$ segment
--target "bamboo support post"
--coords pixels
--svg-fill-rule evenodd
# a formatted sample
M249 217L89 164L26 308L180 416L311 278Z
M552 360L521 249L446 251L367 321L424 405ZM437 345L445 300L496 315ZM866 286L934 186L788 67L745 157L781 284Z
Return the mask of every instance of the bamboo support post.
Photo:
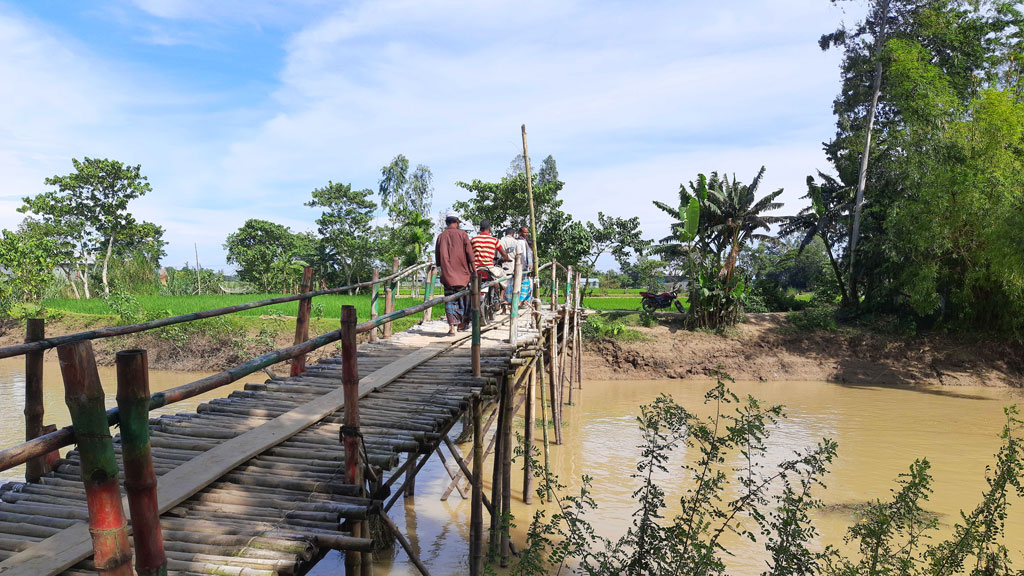
M489 552L492 557L499 553L500 533L502 526L502 490L503 483L502 476L504 471L503 462L503 451L506 443L503 434L507 414L506 405L506 395L505 390L508 385L507 379L502 379L499 389L497 412L497 421L493 438L494 444L494 455L492 468L491 489L490 499L493 509L490 519L490 525Z
M410 452L408 455L411 467L405 483L406 487L404 492L406 497L414 497L415 495L416 467L412 466L416 461L418 457L418 453L414 452Z
M167 560L163 544L157 498L157 480L153 467L149 436L149 390L147 354L145 350L129 350L116 353L117 387L117 403L120 414L121 448L124 471L124 485L128 500L136 558L135 568L138 576L167 576Z
M378 316L378 310L377 310L379 295L379 268L374 268L372 275L371 299L370 312L371 321L375 320ZM369 332L369 338L372 343L378 340L378 332L376 327Z
M413 548L408 540L400 531L391 519L385 514L381 514L380 516L384 524L399 542L403 549L409 557L410 561L414 564L422 576L429 576L429 572Z
M386 285L385 298L385 314L389 314L395 311L395 288L397 284L397 280L392 280ZM393 332L393 328L392 324L389 320L384 326L384 339L391 338ZM398 272L400 263L400 259L396 256L393 260L392 269L393 274Z
M434 282L434 276L436 267L430 266L427 271L424 289L424 302L428 301L433 298ZM423 323L430 322L432 318L432 307L424 310L423 313Z
M559 383L558 364L558 337L557 324L552 324L548 331L548 337L549 351L548 355L549 367L549 381L551 396L551 408L553 428L555 437L554 442L557 446L562 444L561 391L561 387Z
M552 258L551 267L551 310L554 311L557 309L558 301L557 271L557 261Z
M91 342L78 342L57 347L66 393L66 402L70 412L79 449L81 479L84 484L89 515L89 529L92 536L95 566L100 576L132 576L131 553L118 483L118 469L104 406L104 395L96 366Z
M582 276L578 271L575 277L575 282L572 313L573 324L572 335L572 355L570 361L570 378L569 382L570 390L570 403L573 403L573 388L581 385L578 378L578 366L580 362L582 353L582 343L580 327L581 291L581 286Z
M535 422L536 365L533 361L530 365L530 372L527 382L525 393L526 402L524 430L524 447L525 453L523 467L523 501L527 504L532 504L533 496L533 455L532 451Z
M510 296L510 311L509 342L513 347L517 346L518 338L518 322L522 284L522 277L523 273L522 266L522 259L517 255L515 259L513 278L513 282L511 287L512 293Z
M359 412L359 376L357 362L356 326L357 320L355 306L345 305L342 310L341 321L342 339L342 383L344 391L344 410L343 423L339 431L345 454L346 483L358 487L361 496L364 491L362 456L360 449ZM345 570L350 576L363 573L363 564L370 564L369 554L364 558L362 552L347 552L345 556ZM364 522L353 522L350 529L351 537L369 537L368 533L363 534Z
M472 396L471 407L473 426L473 468L471 478L471 509L470 532L470 576L480 576L483 572L483 516L482 503L483 493L482 482L483 460L483 441L481 400L479 396Z
M570 312L572 304L571 298L572 294L570 290L571 286L568 282L566 288L566 302L564 307L564 311L562 327L562 337L559 360L559 371L560 375L559 384L561 390L560 394L563 400L565 396L564 388L569 383L566 374L567 357L569 352L569 348ZM567 278L570 283L573 276L573 266L567 267ZM570 386L568 403L572 406L572 392Z
M294 344L298 345L308 340L312 298L305 298L299 301L295 333ZM306 366L306 355L303 354L293 359L292 358L290 376L298 376L305 372ZM312 291L313 286L312 271L312 267L305 267L301 284L300 292L305 293Z
M550 474L549 446L549 438L546 413L547 413L546 405L544 376L545 376L544 354L540 353L537 357L537 378L535 384L540 391L540 403L543 446L544 475ZM543 352L544 341L543 329L539 333L538 345ZM534 312L535 321L540 325L540 312ZM550 490L545 496L550 499Z
M28 442L44 434L44 426L43 422L45 413L43 398L43 390L44 352L40 350L27 353L25 357L25 405L24 409L25 421L25 437ZM35 482L51 470L47 456L40 456L26 462L26 481ZM26 343L43 340L45 336L45 320L41 318L31 318L27 320L26 337Z
M471 310L472 332L472 368L473 376L477 377L481 377L481 312L480 289L480 280L479 275L474 272L471 278Z
M504 414L501 431L502 439L501 465L502 465L500 513L500 567L507 567L510 549L509 519L511 518L511 467L512 445L512 420L514 416L514 381L507 376L504 380Z

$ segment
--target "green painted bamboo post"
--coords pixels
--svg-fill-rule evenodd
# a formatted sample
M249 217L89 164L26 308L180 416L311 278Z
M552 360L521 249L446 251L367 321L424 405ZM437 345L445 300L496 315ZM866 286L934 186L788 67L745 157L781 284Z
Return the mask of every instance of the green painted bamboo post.
M433 298L434 282L434 276L436 267L430 266L427 271L426 282L424 288L424 302L426 302ZM432 318L432 308L428 308L423 311L423 323L430 322Z
M135 565L138 576L167 576L167 560L163 545L157 497L157 480L153 467L149 436L149 408L150 392L148 376L148 358L145 350L127 350L116 353L117 385L117 402L120 418L122 453L125 480L124 484L128 499L136 557Z
M85 490L89 515L89 527L93 542L95 567L101 576L132 576L131 552L118 482L118 469L104 405L104 394L96 366L91 342L85 341L63 345L57 348L66 393L65 400L69 409L80 454L80 471Z
M513 282L509 290L512 290L511 299L510 316L511 318L509 330L509 342L514 348L517 344L518 338L518 321L522 284L522 259L517 256L515 259Z
M374 268L372 278L370 313L371 320L378 318L378 312L377 308L379 296L379 269ZM371 342L377 341L378 337L377 327L375 327L369 331L369 338Z
M480 297L480 279L478 274L474 271L471 278L471 310L472 332L472 370L475 377L481 377L481 325L480 310L481 306Z

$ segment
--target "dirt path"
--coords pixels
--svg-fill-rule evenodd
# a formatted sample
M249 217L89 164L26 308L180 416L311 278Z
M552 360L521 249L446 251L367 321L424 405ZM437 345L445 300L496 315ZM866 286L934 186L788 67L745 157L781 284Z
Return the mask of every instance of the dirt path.
M797 332L786 322L784 314L750 314L731 336L688 331L673 327L631 327L649 337L647 341L629 342L606 340L588 343L585 357L584 377L593 379L708 378L718 366L737 379L784 381L830 380L855 385L896 385L917 384L970 385L1023 387L1024 383L1024 350L1011 344L939 334L910 339L842 328L835 332Z

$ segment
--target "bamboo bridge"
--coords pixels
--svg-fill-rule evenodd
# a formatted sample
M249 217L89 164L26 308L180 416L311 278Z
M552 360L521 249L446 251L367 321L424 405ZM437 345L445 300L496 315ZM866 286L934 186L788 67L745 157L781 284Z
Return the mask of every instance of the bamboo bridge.
M509 315L486 319L481 312L479 279L467 290L448 297L432 297L434 267L424 263L398 272L397 260L392 275L359 285L315 291L308 268L300 294L192 314L46 339L42 320L28 320L26 344L0 348L0 357L26 356L26 442L0 451L0 471L26 464L26 482L10 482L0 487L0 576L202 574L257 576L304 574L331 549L343 552L347 574L372 574L372 552L397 541L423 575L430 572L387 513L398 500L414 493L417 472L436 454L452 479L444 497L456 490L472 500L467 572L479 575L487 546L505 565L515 548L499 522L512 500L512 421L518 412L526 419L526 442L533 444L537 406L541 408L545 445L550 417L554 442L561 442L561 407L580 385L580 278L568 268L560 285L557 263L549 263L552 292L550 304L533 297L520 314L518 296ZM117 409L103 410L104 391L93 358L91 341L288 301L299 301L295 344L178 388L150 395L145 350L128 350L117 353ZM340 329L309 338L310 305L315 296L372 287L374 313L360 324L353 307L343 307ZM56 347L73 425L59 430L43 425L42 389L43 351ZM150 417L149 411L258 374L270 377L198 406L197 412ZM447 337L445 324L430 319L433 306L463 296L472 300L472 331ZM394 287L401 277L426 273L424 303L394 311ZM340 341L342 354L305 366L308 352ZM391 334L392 321L422 313L422 323L406 332ZM529 503L533 475L528 458L522 471L523 496ZM473 441L466 455L451 438L457 433ZM287 361L290 376L278 375L269 368ZM379 287L384 287L385 311L376 315ZM110 427L119 424L120 433L112 437ZM58 449L74 447L61 458Z

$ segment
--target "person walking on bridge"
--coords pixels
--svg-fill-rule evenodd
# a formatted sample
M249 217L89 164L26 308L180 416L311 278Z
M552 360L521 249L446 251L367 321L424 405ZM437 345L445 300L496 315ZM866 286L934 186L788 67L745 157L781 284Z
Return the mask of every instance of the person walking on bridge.
M445 296L449 296L465 289L470 283L473 263L475 259L473 248L467 233L459 228L460 218L450 212L445 219L446 228L437 238L435 249L435 261L441 272L441 280ZM446 319L449 325L449 335L455 334L457 330L465 330L468 325L468 298L464 297L446 303L445 308Z

